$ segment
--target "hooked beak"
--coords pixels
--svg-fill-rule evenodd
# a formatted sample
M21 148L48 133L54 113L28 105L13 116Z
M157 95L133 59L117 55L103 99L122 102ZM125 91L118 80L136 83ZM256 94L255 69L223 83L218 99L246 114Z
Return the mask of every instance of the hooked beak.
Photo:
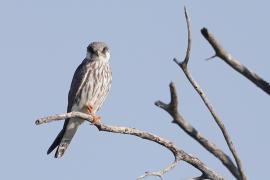
M99 51L95 51L95 53L97 56L101 56L101 52Z

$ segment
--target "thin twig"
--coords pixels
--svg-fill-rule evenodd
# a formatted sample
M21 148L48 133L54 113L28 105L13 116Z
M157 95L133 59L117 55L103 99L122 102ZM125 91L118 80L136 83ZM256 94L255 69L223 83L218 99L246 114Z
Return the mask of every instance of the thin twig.
M215 55L223 60L230 66L238 72L248 79L265 92L269 95L270 95L270 84L266 81L260 77L255 73L251 71L246 67L240 63L237 59L233 58L218 42L211 33L210 34L206 28L202 28L201 31L201 32L204 37L210 44L213 48L215 52Z
M188 42L186 51L186 55L183 61L184 63L185 61L184 65L185 63L187 66L190 56L192 41L191 27L190 18L188 15L186 8L185 6L184 9L184 10L187 27L188 33Z
M201 98L211 114L220 129L221 130L227 144L236 162L239 173L239 176L235 176L237 175L234 170L230 167L232 166L226 166L232 173L236 178L242 180L246 180L241 161L238 155L231 139L225 127L225 126L216 113L213 107L205 94L196 82L192 77L188 69L188 63L190 55L191 49L191 30L190 21L189 17L185 11L187 25L188 31L188 44L186 54L184 59L181 63L176 59L174 59L174 63L175 61L183 71L185 75L194 88ZM223 163L225 165L223 161L220 159Z
M145 174L140 176L136 179L139 179L137 180L142 179L148 176L156 176L160 178L161 180L163 179L162 176L171 170L176 166L179 161L180 160L175 159L175 161L170 164L165 168L159 171L155 172L145 172Z
M133 128L126 127L120 126L116 126L101 124L103 123L99 122L95 124L94 124L99 130L100 131L104 131L114 133L126 134L136 136L159 144L171 151L175 158L176 163L177 162L181 160L182 160L188 163L205 174L207 178L217 180L223 180L223 178L218 174L214 171L209 168L201 161L197 158L193 156L188 154L182 150L177 148L173 143L163 138L153 134ZM79 118L84 119L90 122L92 122L92 116L90 115L79 112L71 112L69 113L59 114L42 118L40 118L35 122L37 126L38 125L67 118ZM175 167L174 162L173 163L164 169L160 171L159 172L161 177L164 174Z
M154 104L168 112L172 117L173 119L173 123L175 123L181 128L190 136L202 145L205 149L211 153L220 160L235 177L239 177L239 173L237 168L232 161L228 155L226 154L214 144L212 143L207 139L195 128L182 117L178 110L178 103L177 99L178 99L177 95L176 88L173 82L171 82L170 85L170 89L171 99L169 104L167 104L161 101L158 101Z

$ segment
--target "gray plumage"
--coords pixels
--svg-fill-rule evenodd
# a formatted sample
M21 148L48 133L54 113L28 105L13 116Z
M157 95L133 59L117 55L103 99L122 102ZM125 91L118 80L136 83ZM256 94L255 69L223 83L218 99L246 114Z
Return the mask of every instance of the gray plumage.
M68 96L68 103L67 112L76 111L87 113L89 113L87 107L92 107L92 113L95 114L99 109L103 103L109 91L111 84L112 78L112 74L110 69L109 62L110 55L109 50L106 44L102 42L92 42L87 48L87 53L86 57L78 67L75 72L72 80ZM55 158L58 158L62 156L70 143L79 126L83 121L82 119L71 118L73 119L66 119L63 128L47 151L47 154L51 153L56 147L57 149L55 154Z

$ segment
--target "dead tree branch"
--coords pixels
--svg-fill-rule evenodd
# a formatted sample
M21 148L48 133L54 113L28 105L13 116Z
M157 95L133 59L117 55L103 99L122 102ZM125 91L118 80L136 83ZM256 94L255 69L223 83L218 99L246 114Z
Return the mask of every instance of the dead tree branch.
M137 178L138 180L141 179L142 179L148 176L156 176L160 178L161 180L163 179L162 176L171 170L176 166L179 161L180 160L178 160L175 158L174 162L173 162L170 164L165 168L159 171L155 172L144 172L146 173L142 175Z
M156 105L169 113L173 119L172 123L175 123L181 128L190 136L198 142L207 150L220 160L227 168L236 178L239 176L238 170L228 155L226 154L214 144L212 143L207 139L195 128L189 123L183 117L178 111L178 103L177 99L178 99L175 86L173 82L170 85L171 100L169 104L167 104L161 101L158 101L154 104Z
M183 71L185 75L193 87L199 95L203 101L209 111L220 129L231 152L236 162L239 173L239 176L235 176L238 178L236 179L246 180L246 179L241 161L236 151L232 141L225 127L225 126L214 110L214 108L211 104L207 97L200 87L192 77L188 69L188 63L190 55L191 47L191 30L190 21L185 8L185 15L187 24L188 34L188 44L185 59L181 62L180 62L176 59L174 59L174 61ZM233 172L235 171L230 170L231 168L228 169ZM232 174L236 175L238 174L234 173ZM220 159L223 163L224 165L224 162ZM212 152L211 152L211 153L215 154Z
M188 69L188 63L190 55L191 47L191 31L190 20L185 8L185 15L187 24L188 34L188 42L186 54L184 59L181 63L176 59L173 60L175 61L182 70L189 81L193 87L199 95L208 109L217 124L221 131L230 150L236 162L238 170L238 173L236 173L234 164L232 162L225 153L220 156L222 154L218 154L214 151L208 148L205 148L221 160L223 164L227 167L236 178L242 180L246 180L246 179L241 161L238 155L231 139L225 127L225 126L221 120L218 116L210 102L205 94L193 78L190 73Z
M177 64L180 66L187 78L199 95L208 109L214 119L221 131L229 148L232 153L237 165L240 176L241 178L242 176L241 180L245 180L246 179L243 172L243 169L241 161L238 155L231 139L225 127L225 126L218 116L214 110L213 106L210 103L206 95L205 94L196 82L192 77L186 65L184 65L181 63ZM233 174L236 175L237 175L234 171L233 170ZM237 176L235 176L239 179L241 179ZM231 171L231 167L229 170ZM213 153L212 151L211 153Z
M210 34L206 28L203 28L202 27L201 32L204 37L210 44L213 48L215 52L215 55L212 57L218 57L225 61L228 65L248 79L265 92L269 95L270 95L270 84L266 81L260 77L255 73L251 71L246 67L240 63L237 59L234 58L227 52L223 48L214 37L211 33Z
M163 138L153 134L133 128L118 126L107 125L100 123L95 123L97 124L92 124L97 127L99 131L104 131L114 133L126 134L135 136L157 143L171 151L175 158L174 162L164 169L157 172L153 172L153 173L148 172L147 171L145 175L138 177L141 178L152 175L161 177L167 172L174 168L177 163L181 160L182 160L188 163L200 171L201 171L204 176L205 177L209 179L218 180L223 180L223 178L218 174L214 171L209 168L201 161L197 158L193 156L188 154L182 150L178 148L171 142ZM48 123L54 121L62 120L68 118L79 118L84 119L90 122L91 124L92 120L92 116L90 115L79 112L71 112L69 113L59 114L42 118L37 119L35 123L37 125Z

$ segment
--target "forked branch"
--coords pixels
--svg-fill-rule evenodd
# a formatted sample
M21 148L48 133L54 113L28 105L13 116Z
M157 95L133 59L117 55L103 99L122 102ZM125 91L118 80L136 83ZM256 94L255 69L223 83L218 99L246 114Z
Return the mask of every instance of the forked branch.
M188 17L187 13L185 8L185 15L187 24L188 34L188 42L186 54L184 59L181 63L176 59L173 61L177 63L182 70L189 81L193 87L199 95L208 109L217 124L221 131L230 150L236 162L238 171L236 171L234 164L227 155L220 150L219 151L215 151L207 144L202 142L199 138L193 137L194 138L201 144L210 152L214 155L221 160L221 161L231 172L236 178L242 180L246 180L246 179L241 161L238 155L231 139L225 127L225 126L214 110L214 109L207 97L198 84L193 78L190 72L189 73L188 65L191 49L191 28L189 16ZM183 118L179 116L179 119L183 120Z
M239 175L237 167L235 165L228 155L226 154L214 144L212 143L207 139L195 128L186 120L183 117L179 112L177 106L178 108L177 94L175 86L173 82L171 83L170 84L170 89L171 99L169 104L167 104L161 101L158 101L154 104L156 105L169 113L173 119L173 121L172 122L176 124L181 128L190 136L203 146L205 149L211 153L220 160L231 173L237 178Z

